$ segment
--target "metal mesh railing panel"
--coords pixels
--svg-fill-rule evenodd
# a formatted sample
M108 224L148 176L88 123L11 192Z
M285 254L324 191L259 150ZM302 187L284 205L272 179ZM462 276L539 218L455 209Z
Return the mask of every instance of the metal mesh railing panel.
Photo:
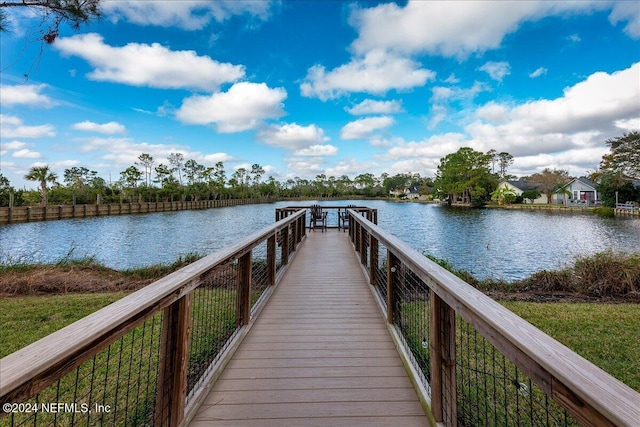
M387 248L381 243L378 244L378 249L377 266L374 270L374 282L373 284L376 291L379 295L384 304L386 309L387 295Z
M134 329L33 397L20 405L16 411L0 418L0 426L19 426L36 425L59 426L128 425L155 425L168 425L167 419L162 418L162 414L155 415L156 405L156 398L160 353L160 338L162 326L162 313L159 313Z
M456 366L457 400L457 426L575 426L579 425L568 413L481 335L478 331L456 315ZM450 419L453 414L447 414Z
M395 283L393 287L394 293L394 322L404 338L404 344L406 348L413 356L412 362L417 372L421 372L423 385L427 386L430 378L430 350L429 346L430 338L430 290L426 283L422 280L405 265L399 262L396 265Z
M190 346L189 347L189 359L187 381L187 389L188 393L198 387L202 382L209 369L218 356L226 347L230 339L236 330L236 307L238 282L237 263L233 262L219 267L206 274L202 279L202 283L194 290Z
M267 262L267 243L265 240L264 242L255 247L252 251L252 272L251 295L251 305L252 308L269 286L269 270Z

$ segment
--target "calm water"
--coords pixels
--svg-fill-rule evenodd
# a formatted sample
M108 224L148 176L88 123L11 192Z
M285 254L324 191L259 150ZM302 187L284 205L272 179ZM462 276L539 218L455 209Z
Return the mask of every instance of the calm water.
M562 267L579 255L589 254L609 248L627 251L640 251L640 220L627 218L605 219L592 215L573 213L514 211L486 209L477 210L459 209L429 204L358 201L357 204L378 208L380 225L419 251L449 260L456 268L465 269L482 278L489 277L511 280L525 277L537 271ZM297 204L288 201L272 204L234 207L195 211L185 211L4 225L0 226L0 262L55 262L71 253L73 257L91 257L112 268L121 269L174 261L178 256L193 252L207 254L274 222L275 208ZM325 203L332 205L346 205L355 202L344 201ZM299 204L310 205L309 201Z

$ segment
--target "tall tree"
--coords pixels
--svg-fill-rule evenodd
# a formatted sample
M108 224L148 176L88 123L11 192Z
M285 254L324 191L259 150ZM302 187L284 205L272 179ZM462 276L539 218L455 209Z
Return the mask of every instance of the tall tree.
M60 25L67 24L76 29L94 19L100 18L102 14L99 6L100 0L5 0L0 2L0 31L8 30L7 25L6 12L10 9L27 9L40 18L42 24L45 28L41 31L43 41L50 44L54 42L59 33Z
M184 155L181 153L169 153L168 160L173 169L174 172L178 172L178 181L181 186L182 184L182 174L184 162Z
M32 181L38 181L40 185L40 191L42 204L45 206L47 205L47 182L55 183L57 179L57 175L51 171L49 166L47 165L39 167L35 166L31 168L29 172L25 175L25 179Z
M499 174L501 179L508 179L512 177L507 174L507 169L513 164L514 160L513 156L506 152L501 152L497 155L499 170Z
M618 137L609 139L605 142L610 148L610 153L603 156L600 166L601 173L615 175L624 180L640 180L640 131L633 131Z
M539 190L547 196L547 203L551 203L554 194L558 193L561 188L571 180L571 179L567 170L562 170L546 168L541 172L531 175L527 180L541 184Z
M97 175L97 171L92 171L85 167L72 167L64 170L63 177L65 184L70 187L79 188L91 184Z
M450 203L458 197L461 197L463 203L481 203L491 192L495 187L495 176L491 172L490 165L492 161L492 155L476 151L468 147L462 147L455 153L450 154L441 159L434 185L437 191L442 195L446 195Z
M152 168L155 162L153 158L150 154L146 153L142 153L138 158L138 162L135 164L142 166L144 169L145 179L145 183L147 187L151 187L151 176Z

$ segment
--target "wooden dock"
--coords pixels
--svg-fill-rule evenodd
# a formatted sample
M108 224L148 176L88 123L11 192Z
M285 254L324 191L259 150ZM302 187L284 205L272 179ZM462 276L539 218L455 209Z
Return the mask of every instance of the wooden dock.
M353 250L347 234L336 230L310 232L280 284L190 424L194 427L209 426L429 426L428 420L409 379Z

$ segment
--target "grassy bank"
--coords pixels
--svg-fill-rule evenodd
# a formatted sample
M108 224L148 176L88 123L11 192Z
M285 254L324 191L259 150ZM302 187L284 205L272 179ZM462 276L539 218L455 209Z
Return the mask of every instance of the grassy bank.
M552 303L539 303L502 301L504 306L613 376L640 392L640 320L640 304Z
M448 261L428 255L426 256L483 292L507 295L517 293L545 294L554 293L570 294L595 299L624 299L630 301L640 301L640 253L624 253L607 250L593 255L579 257L574 260L573 265L561 270L546 271L542 270L525 279L511 282L493 279L478 279L468 272L454 268Z
M109 293L58 295L47 297L40 297L32 296L28 297L6 298L0 299L0 354L1 358L76 321L125 296L125 292L111 292Z

